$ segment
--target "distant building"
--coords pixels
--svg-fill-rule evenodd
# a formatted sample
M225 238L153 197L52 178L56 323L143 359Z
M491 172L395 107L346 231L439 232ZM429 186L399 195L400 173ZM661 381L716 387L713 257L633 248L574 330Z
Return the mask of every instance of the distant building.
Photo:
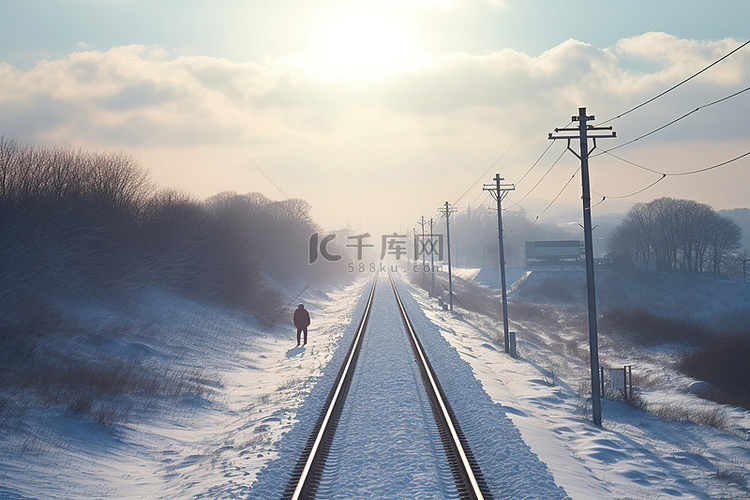
M584 242L577 240L556 240L552 241L525 241L525 260L527 268L543 266L576 266L583 265L585 261Z

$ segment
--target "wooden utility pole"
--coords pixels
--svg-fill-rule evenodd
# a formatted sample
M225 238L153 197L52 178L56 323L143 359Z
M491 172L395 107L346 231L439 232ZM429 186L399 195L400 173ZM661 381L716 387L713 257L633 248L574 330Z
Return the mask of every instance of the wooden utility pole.
M430 232L431 252L430 250L431 262L430 270L431 278L430 293L430 297L434 297L434 238L433 234L434 220L431 216L429 223L430 228Z
M499 263L501 283L501 290L503 321L504 343L505 352L510 354L509 325L507 307L506 277L503 235L502 216L501 202L508 192L515 189L514 184L500 184L503 179L498 172L494 178L494 184L483 184L483 190L489 191L497 203L498 221L499 259Z
M424 269L425 261L424 247L425 243L424 239L425 237L425 226L427 223L425 220L424 216L421 216L420 221L417 222L419 223L421 227L422 245L423 252L422 250L422 258L423 262L422 265ZM416 255L415 257L415 264L416 262Z
M446 217L446 233L447 239L448 261L449 287L449 308L452 312L453 308L452 276L450 243L450 214L458 210L454 207L450 206L449 202L446 201L443 207L437 209Z
M567 139L567 148L581 160L582 193L585 254L587 281L588 312L591 376L592 404L593 422L598 426L602 426L598 344L593 245L591 209L590 181L588 163L589 153L596 148L596 138L616 138L615 131L597 136L596 131L607 130L611 131L613 127L595 127L586 123L595 120L595 116L586 116L586 107L581 107L577 116L573 116L572 120L579 123L577 128L555 128L555 134L562 132L562 136L549 133L548 138L552 140L559 139ZM580 154L571 148L571 139L579 139L580 147ZM589 138L593 140L594 147L589 152L588 143Z

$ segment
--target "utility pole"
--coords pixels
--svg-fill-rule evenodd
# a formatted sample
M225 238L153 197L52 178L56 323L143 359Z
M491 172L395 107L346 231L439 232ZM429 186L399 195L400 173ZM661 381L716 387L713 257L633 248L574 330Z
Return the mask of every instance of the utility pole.
M423 252L422 250L423 263L423 267L424 269L425 261L424 248L425 243L424 239L425 235L425 226L427 223L425 220L424 216L421 216L420 221L418 221L418 224L420 224L422 231L422 244ZM416 255L415 257L415 264L416 262Z
M407 270L411 263L409 260L409 250L411 246L407 240L406 245L406 260ZM417 228L411 228L412 238L413 243L416 248L417 236ZM417 254L411 252L414 259L414 264L418 263L417 262Z
M555 128L555 134L563 132L561 136L549 133L548 138L552 140L559 139L567 139L567 149L580 159L581 164L583 214L586 273L587 277L588 312L591 375L592 405L593 420L596 426L602 426L601 407L597 323L593 246L591 208L590 183L588 163L589 154L588 143L590 137L593 141L592 152L596 147L596 138L615 138L616 134L611 127L595 127L586 123L595 120L595 116L586 116L586 107L581 107L577 116L573 116L571 120L579 122L577 128ZM571 140L578 138L580 143L580 154L571 148ZM597 134L597 131L612 131L605 134Z
M446 201L443 207L437 209L445 216L446 220L447 247L448 253L448 261L449 283L449 308L452 312L453 308L452 278L451 258L450 243L450 224L449 222L450 214L455 212L458 210L454 207L451 207L448 201Z
M432 298L434 294L434 238L433 234L434 220L431 216L429 223L430 228L430 232L431 252L430 250L431 262L430 271L431 275L430 296Z
M514 184L501 184L502 179L497 172L494 178L495 184L483 184L483 191L489 191L497 203L498 221L499 254L500 258L499 263L501 283L501 290L503 321L504 345L506 354L510 352L509 325L507 307L506 279L503 234L502 217L501 202L507 195L509 191L515 190Z

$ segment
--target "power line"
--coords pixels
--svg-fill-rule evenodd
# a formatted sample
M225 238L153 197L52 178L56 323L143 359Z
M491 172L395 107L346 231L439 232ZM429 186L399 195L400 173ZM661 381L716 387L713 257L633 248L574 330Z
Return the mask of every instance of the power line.
M528 132L518 137L515 142L492 163L481 175L452 205L457 205L460 200L479 182L510 152L528 133ZM527 171L516 184L525 178L546 154L553 144L549 144L542 154ZM572 120L566 127L573 123Z
M750 156L750 151L744 153L727 160L711 166L689 171L667 173L648 168L634 162L613 154L607 151L606 153L614 158L626 163L650 172L665 176L681 176L692 175L712 170L721 167L739 160L748 156Z
M512 233L518 235L522 235L528 232L536 223L543 214L546 213L562 194L576 176L580 170L581 166L578 166L576 170L570 178L565 184L559 192L553 199L535 218L531 225L519 233Z
M531 166L520 178L516 183L516 185L517 185L526 178L526 177L534 168L541 160L551 148L554 143L550 142L544 151L539 157Z
M664 173L641 165L632 161L626 159L612 153L608 149L602 152L610 156L623 162L652 173L663 175Z
M624 143L615 146L607 150L592 155L591 157L595 157L631 144L665 129L670 126L693 114L698 111L730 99L750 90L750 86L741 90L730 95L698 107L663 125L649 132Z
M473 202L468 205L470 207L475 206L476 203L483 194L485 194L484 192L480 192L477 197L473 200ZM481 202L484 203L484 200Z
M286 199L289 199L289 196L267 175L260 167L255 161L253 161L237 143L233 141L229 142L238 150L241 155L245 157L248 162L257 169L260 174ZM219 122L220 125L224 125L220 120Z
M707 167L691 171L682 172L666 174L672 176L682 176L691 175L708 171L721 167L739 160L745 157L750 156L750 151L720 163Z
M692 75L657 95L630 109L603 122L599 125L602 125L614 120L622 117L654 101L679 87L698 76L712 67L729 57L749 44L750 44L750 39L728 53Z
M494 168L520 141L526 134L524 134L517 138L515 142L494 161L479 177L453 204L455 206L467 193L473 189L475 185L479 182L486 176L488 172Z
M596 192L596 194L603 197L602 202L606 199L622 199L634 196L643 192L649 189L667 177L693 175L706 172L730 164L746 157L750 156L750 151L714 165L690 171L671 173L660 172L640 165L634 162L613 154L607 151L604 151L609 155L623 162L647 171L653 173L660 175L659 179L636 191L626 195L614 196L606 196ZM597 205L601 203L600 201Z
M518 204L531 194L546 177L557 164L564 155L567 150L563 150L559 156L555 161L548 169L544 174L537 182L522 198L518 200ZM553 144L552 142L549 144Z
M267 180L287 199L289 198L283 190L263 171L236 143L232 143L236 148Z
M622 199L634 196L643 192L649 189L667 177L667 174L663 174L659 179L644 187L632 193L626 195L616 196L606 196L593 190L591 191L598 195L602 196L602 200L594 206L597 206L607 199Z

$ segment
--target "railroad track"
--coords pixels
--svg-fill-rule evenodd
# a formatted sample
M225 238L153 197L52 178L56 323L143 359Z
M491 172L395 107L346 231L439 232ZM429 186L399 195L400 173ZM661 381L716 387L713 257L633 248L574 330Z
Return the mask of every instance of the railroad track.
M376 273L369 295L367 303L355 334L344 361L328 397L289 482L283 498L293 500L314 498L349 390L370 316L378 278ZM492 496L473 457L454 414L409 318L392 277L389 272L389 280L398 305L399 312L411 344L421 377L440 436L447 461L450 466L459 497L467 499L490 499Z

